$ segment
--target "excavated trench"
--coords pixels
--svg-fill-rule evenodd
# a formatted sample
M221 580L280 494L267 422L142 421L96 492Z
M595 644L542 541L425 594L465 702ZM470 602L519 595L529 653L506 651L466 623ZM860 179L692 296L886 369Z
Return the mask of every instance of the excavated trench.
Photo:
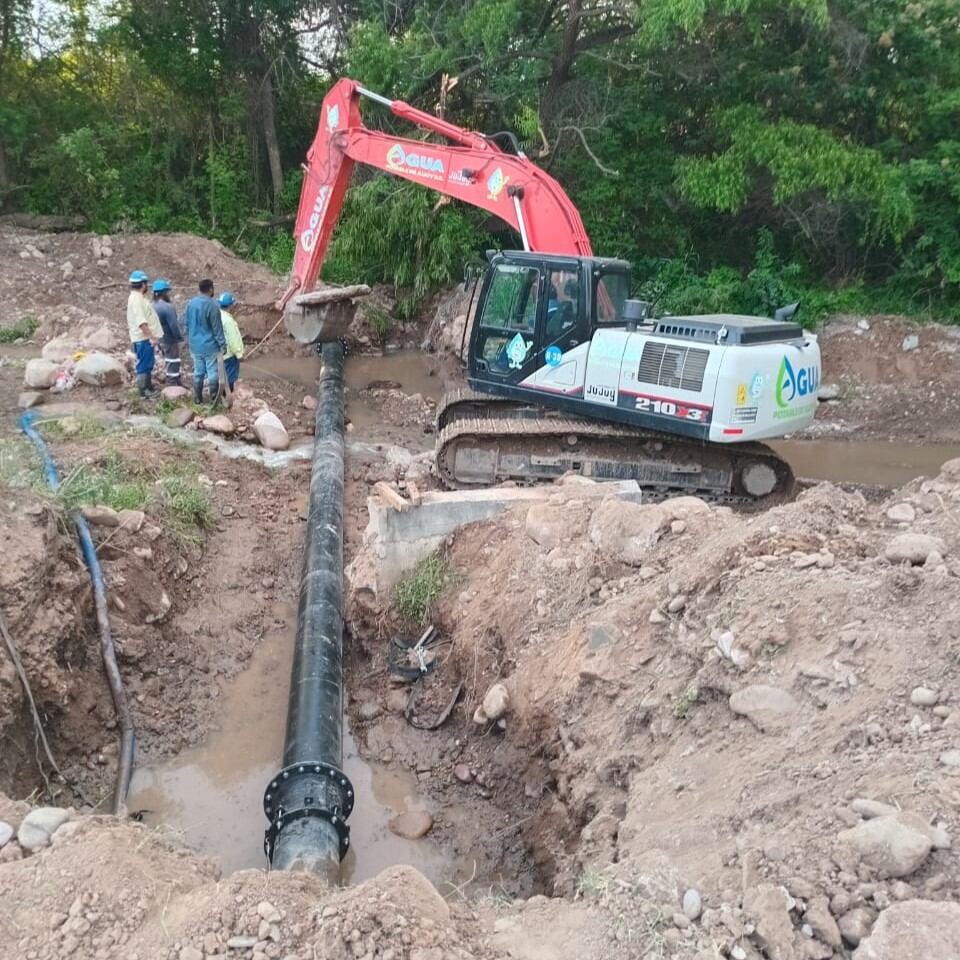
M536 831L512 829L522 817L506 792L495 794L475 787L452 795L449 789L436 790L430 774L442 764L449 773L459 744L450 728L407 736L397 732L403 721L393 716L392 723L380 724L371 742L368 726L344 730L344 767L356 788L357 805L350 821L352 848L343 866L343 882L361 881L396 863L415 865L443 890L451 887L475 892L496 887L525 895L550 889L553 869L548 857L530 847ZM225 873L267 865L261 842L266 823L262 808L262 787L275 770L282 749L296 610L290 602L275 601L269 611L269 626L244 670L222 686L214 724L204 743L164 762L137 766L128 808L150 826L176 834L194 850L219 860ZM773 444L790 461L799 477L893 487L921 474L931 475L943 460L960 455L960 447L924 447L897 443L793 440ZM362 395L372 383L436 400L445 387L430 357L414 352L402 352L382 358L352 357L347 363L348 416L359 436L380 423L381 412ZM277 378L312 392L320 364L316 358L264 356L245 364L244 377L254 383ZM43 785L31 763L31 725L26 715L5 730L8 741L20 741L17 762L3 765L1 789L20 797ZM372 634L348 639L346 700L354 717L371 684L369 651L385 640ZM436 813L438 828L419 840L404 839L390 831L389 820L413 809ZM531 758L516 750L509 761L517 765L515 780L522 782ZM348 498L361 505L366 488L354 478L348 485ZM53 729L55 749L77 749ZM504 824L505 841L488 826L494 819ZM359 540L347 530L347 560ZM431 442L420 434L419 444L423 449Z

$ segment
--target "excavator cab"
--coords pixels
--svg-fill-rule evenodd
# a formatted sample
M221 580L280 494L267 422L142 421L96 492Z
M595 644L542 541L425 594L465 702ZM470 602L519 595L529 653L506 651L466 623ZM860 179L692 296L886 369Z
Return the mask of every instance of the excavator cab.
M487 383L500 394L510 385L518 385L541 369L555 367L578 346L588 344L597 328L622 323L623 305L629 293L630 279L629 264L618 260L512 251L492 255L474 316L468 365L469 380L481 389Z

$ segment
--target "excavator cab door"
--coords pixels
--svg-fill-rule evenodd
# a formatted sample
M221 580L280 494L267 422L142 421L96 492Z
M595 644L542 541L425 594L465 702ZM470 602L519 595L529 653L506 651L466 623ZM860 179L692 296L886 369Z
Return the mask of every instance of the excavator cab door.
M589 339L590 331L581 293L580 266L575 259L535 258L527 256L513 260L496 258L485 281L474 329L471 370L480 379L518 384L544 365L546 350L551 347L564 352Z

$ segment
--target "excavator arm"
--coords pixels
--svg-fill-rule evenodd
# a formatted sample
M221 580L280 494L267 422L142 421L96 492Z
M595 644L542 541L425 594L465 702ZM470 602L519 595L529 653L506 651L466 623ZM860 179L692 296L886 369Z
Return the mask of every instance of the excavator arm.
M278 305L281 309L295 293L308 293L316 284L344 199L354 164L363 163L491 212L519 232L525 249L544 253L592 256L589 240L578 211L559 183L521 153L507 153L489 138L461 128L397 100L389 100L348 79L339 80L324 99L318 129L308 155L295 229L296 248L290 283ZM392 136L364 127L358 106L361 95L387 106L395 115L452 142L446 145Z

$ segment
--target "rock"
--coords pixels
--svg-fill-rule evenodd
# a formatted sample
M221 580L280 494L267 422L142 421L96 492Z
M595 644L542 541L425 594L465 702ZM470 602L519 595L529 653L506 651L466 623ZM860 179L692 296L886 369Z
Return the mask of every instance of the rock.
M808 903L804 916L805 922L810 925L814 934L821 940L832 947L839 948L842 944L841 934L838 926L829 909L829 901L825 896L813 897Z
M681 929L687 929L692 926L692 922L684 913L676 912L671 915L671 921L676 928Z
M178 960L204 960L204 952L191 946L185 946L179 951Z
M924 862L932 847L930 836L914 822L909 822L903 815L897 814L875 818L840 833L837 838L841 844L852 849L861 862L877 870L885 877L902 877L910 874Z
M905 352L910 352L919 348L919 336L915 334L905 336L902 342L902 350Z
M2 848L10 841L14 834L14 828L9 824L3 821L0 821L0 848Z
M272 924L281 922L282 916L279 910L271 903L267 901L261 901L258 905L257 910L259 917L268 923Z
M594 512L589 525L589 538L604 559L639 566L669 527L672 518L660 504L643 505L621 501L614 497L606 497Z
M940 754L939 758L939 762L944 765L950 767L960 767L960 750L949 750Z
M149 624L162 620L167 614L172 606L171 601L166 591L162 591L159 599L155 601L151 600L151 612L144 617L144 622Z
M698 890L694 888L690 888L685 891L682 901L682 908L684 916L693 921L697 920L700 916L702 912L702 899Z
M509 709L510 699L509 693L505 685L501 683L496 683L489 688L483 698L481 706L484 714L489 721L496 721L505 715Z
M788 908L787 895L783 889L766 882L750 889L743 895L743 913L755 924L754 938L771 960L794 960L796 953L794 947L793 927Z
M850 805L851 809L866 820L889 815L895 815L899 812L897 808L891 805L865 798L855 798Z
M69 819L69 811L63 808L55 807L41 807L33 810L25 817L18 831L17 838L21 847L27 850L32 851L49 845L52 834L64 823Z
M254 947L258 941L256 936L235 936L227 940L227 949L238 950L245 950Z
M648 619L651 624L663 624L669 622L669 618L658 608L654 608L651 612Z
M916 515L914 507L908 503L903 502L895 504L886 510L886 517L893 522L902 523L913 523Z
M386 708L392 713L404 713L409 699L409 695L407 691L400 688L391 690L387 695L386 700Z
M54 338L44 345L41 350L41 357L46 360L58 365L71 358L77 353L83 351L83 346L79 340L66 334Z
M11 862L22 859L24 855L23 850L17 841L12 840L0 849L0 863Z
M918 686L913 689L910 694L910 703L917 706L933 707L937 702L939 693L926 687Z
M165 386L161 391L161 396L170 401L174 401L189 396L190 392L187 388L177 385Z
M98 351L106 353L110 353L118 348L120 344L119 339L113 332L108 325L105 324L83 335L82 342L83 349L89 351Z
M454 766L453 771L455 778L462 783L467 784L473 781L473 774L468 765L463 763L459 763Z
M33 358L27 362L24 374L24 384L33 390L48 389L55 383L58 369L57 365L41 358Z
M377 701L369 700L362 703L358 710L358 715L362 721L371 721L377 718L382 713L382 707Z
M421 810L409 810L396 816L389 821L389 828L395 834L406 839L415 840L423 837L430 831L433 825L433 817L429 812Z
M552 549L564 542L580 537L585 533L589 517L589 512L584 504L560 504L545 503L535 504L528 509L525 524L526 533L535 542L547 550Z
M915 533L901 533L887 544L884 553L885 558L891 563L902 563L906 562L915 565L923 565L930 553L936 552L943 556L947 554L948 548L944 541L938 537Z
M924 900L909 900L892 905L881 913L872 929L853 954L854 960L944 960L960 957L960 904L953 902L935 902Z
M198 421L198 425L206 431L226 435L232 434L235 430L235 426L231 420L225 415L221 414L206 417Z
M255 420L253 424L253 430L260 444L269 450L284 450L288 448L290 443L289 435L279 418L270 411L263 411Z
M670 599L667 606L668 613L679 613L687 606L687 597L682 594L678 594Z
M840 395L840 387L836 384L824 384L817 390L817 399L821 402L826 402L838 399Z
M73 373L79 381L93 386L113 386L120 385L123 381L124 368L121 362L115 358L106 354L96 352L87 355L77 362Z
M18 406L22 409L29 409L43 403L46 398L46 394L36 391L24 391L18 395Z
M788 722L791 714L797 710L799 704L790 693L779 688L759 684L746 687L732 694L729 700L730 708L734 713L745 716L761 730L783 728Z
M169 412L165 418L165 422L169 427L180 428L184 427L194 419L194 411L188 407L180 407Z
M876 917L875 911L866 907L857 907L842 915L837 922L844 942L854 948L868 935Z
M81 508L81 513L88 523L101 526L116 527L120 525L119 515L116 511L109 507L104 505L90 505Z
M124 509L118 512L117 516L120 527L131 532L139 532L143 526L145 521L145 514L142 510Z
M305 395L302 400L302 406L304 409L312 411L316 409L318 404L316 398L312 395Z

